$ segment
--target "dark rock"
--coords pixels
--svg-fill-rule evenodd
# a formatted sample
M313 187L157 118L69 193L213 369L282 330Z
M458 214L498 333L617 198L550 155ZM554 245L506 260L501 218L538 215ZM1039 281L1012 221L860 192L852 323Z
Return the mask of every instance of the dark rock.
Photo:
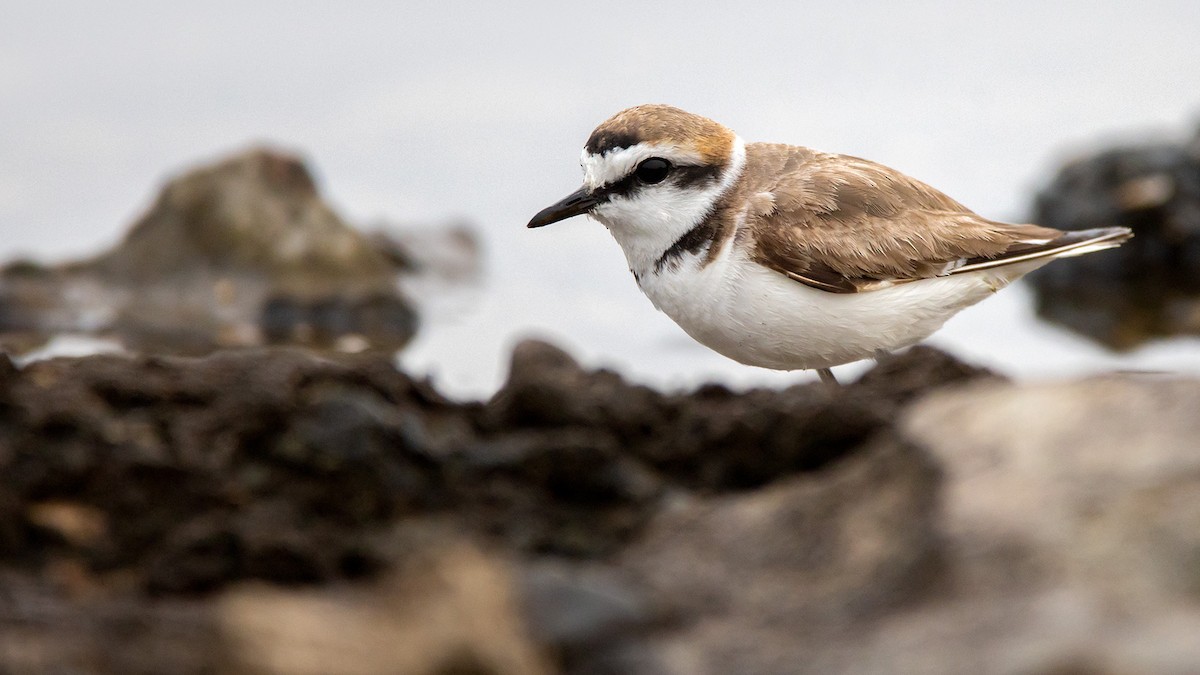
M8 673L85 673L135 675L155 675L166 672L182 675L205 675L221 671L221 657L223 650L219 623L212 603L181 599L153 600L123 596L95 596L94 580L88 580L78 569L66 567L59 569L60 582L83 584L85 597L73 597L46 584L0 571L0 669Z
M610 371L586 372L567 354L556 347L540 341L525 340L514 348L507 382L488 404L484 417L484 424L492 428L511 426L545 427L582 426L608 428L624 441L633 441L651 432L650 426L661 416L663 396L648 388L628 385L619 375Z
M325 297L310 299L287 294L273 295L264 302L261 314L260 323L265 341L271 344L300 344L328 349L338 347L341 341L353 336L360 338L370 345L401 345L407 343L416 333L418 321L417 314L410 304L395 293L376 293L361 297Z
M259 322L265 341L269 344L277 344L303 340L309 337L303 333L307 330L311 332L309 313L306 303L298 298L288 295L272 295L265 300L262 307Z
M663 489L662 478L651 473L635 459L624 456L620 447L608 435L583 428L551 431L511 432L467 445L451 467L457 477L452 483L474 529L502 538L519 550L576 557L595 557L610 554L639 529L656 506L656 499Z
M985 368L964 362L942 351L923 345L917 345L901 353L884 358L852 385L852 390L858 394L874 400L893 400L902 405L928 393L931 383L946 386L982 380L1003 381L1004 377Z
M508 381L486 406L482 419L485 429L517 426L602 429L625 452L689 488L704 491L750 489L798 471L814 471L860 447L872 435L887 426L893 411L933 383L946 384L995 375L956 361L935 350L919 347L894 357L882 367L888 375L867 377L832 394L823 387L801 386L782 391L757 390L738 395L720 386L707 386L690 395L664 395L648 388L628 385L615 372L583 370L568 354L546 343L526 340L515 348Z
M43 361L18 369L0 364L0 572L38 590L62 617L73 597L99 598L74 610L85 618L128 602L124 617L196 634L195 643L161 638L171 649L207 650L181 660L221 672L296 672L264 663L335 642L353 655L343 668L310 655L325 671L398 672L428 645L424 667L525 673L484 645L536 651L570 673L688 672L687 663L712 663L709 672L821 672L820 663L841 663L855 630L930 604L956 588L939 528L940 473L924 451L899 434L895 420L931 390L961 382L999 380L930 349L913 349L887 362L879 372L835 391L818 384L740 394L712 385L688 394L666 394L630 384L612 372L585 370L559 349L529 341L516 350L508 383L487 403L456 403L400 372L383 355L321 357L299 350L232 350L201 358L103 356ZM27 613L5 605L7 589L0 587L0 628L30 625ZM113 626L95 621L82 627L87 654ZM173 622L171 606L205 607L196 623ZM246 590L246 582L272 582L278 590ZM47 630L36 644L50 645L64 636ZM0 671L17 663L0 649ZM408 649L381 649L380 638Z
M266 359L262 353L226 354L203 361L109 357L41 362L27 367L11 391L18 404L3 433L8 451L5 471L8 490L31 502L69 495L102 510L113 524L109 545L77 553L99 570L149 565L147 584L158 589L208 589L273 568L252 563L260 544L250 534L271 532L271 528L255 527L261 503L282 499L290 506L274 516L278 530L298 532L290 557L307 556L309 573L276 572L284 577L317 580L337 576L340 555L361 548L359 531L338 535L339 522L379 522L418 503L431 502L432 461L423 454L421 430L390 396L405 396L410 405L445 406L389 367L377 370L361 360L356 368L280 351ZM221 570L179 564L179 560L222 558ZM193 534L170 534L184 525Z
M410 303L394 293L376 293L358 299L352 307L351 318L351 329L354 334L364 336L371 344L406 344L416 333L418 325L418 316Z
M606 641L649 627L657 620L644 589L606 569L579 569L552 560L527 566L521 579L521 596L524 607L523 613L531 634L537 643L550 646L560 653L572 652L568 656L580 668L587 659L586 652L599 651Z
M19 374L17 369L10 356L6 353L0 352L0 391L5 390L9 382L16 380Z
M1113 251L1055 262L1029 276L1037 293L1038 314L1115 348L1127 350L1151 338L1181 334L1200 334L1200 143L1194 140L1189 144L1162 144L1110 149L1067 164L1036 198L1033 220L1043 225L1067 230L1119 226L1132 228L1136 237Z
M136 574L145 560L171 560L190 551L225 550L234 558L262 546L246 533L264 531L258 505L280 501L290 506L271 512L277 529L301 533L288 550L312 557L311 573L287 575L321 580L339 576L337 559L365 551L361 530L421 515L454 515L467 529L521 551L562 553L586 557L611 554L637 533L667 494L681 490L715 493L754 489L799 472L812 472L853 453L890 425L871 410L892 410L899 395L863 384L832 396L823 387L799 387L783 392L758 391L739 396L711 386L694 396L666 395L626 383L613 373L583 371L565 354L547 345L527 342L518 350L509 384L486 406L454 404L393 369L387 360L367 357L329 361L290 351L227 352L203 360L106 356L39 362L4 376L0 412L0 471L17 513L35 503L64 498L98 510L111 525L109 542L76 552L98 569L127 569ZM213 587L252 575L244 561L207 580L154 581L157 588ZM897 373L941 357L919 351L896 362ZM172 539L168 534L186 522L195 534ZM53 544L41 554L53 556L67 544ZM24 533L28 526L16 523L6 531Z

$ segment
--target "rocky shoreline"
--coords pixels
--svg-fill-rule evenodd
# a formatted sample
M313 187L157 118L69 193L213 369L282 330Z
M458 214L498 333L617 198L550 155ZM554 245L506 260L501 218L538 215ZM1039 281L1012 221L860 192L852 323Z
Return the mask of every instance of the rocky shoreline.
M507 384L487 402L454 403L377 355L324 357L289 349L227 351L205 358L99 356L38 362L19 369L0 359L0 672L210 673L1033 673L1186 672L1200 662L1200 453L1194 452L1200 381L1112 376L1073 384L1018 385L927 348L914 348L837 391L816 384L736 394L714 384L686 394L666 394L630 384L612 372L585 370L551 344L527 342L516 347Z
M554 345L529 340L515 347L507 382L489 401L457 402L395 367L395 353L415 335L428 296L478 276L479 245L465 227L427 234L361 234L324 203L306 166L286 152L254 150L173 178L119 246L92 259L50 267L16 261L0 270L0 672L480 675L1027 674L1195 673L1200 666L1200 379L1121 374L1062 383L1017 383L924 346L898 354L841 389L815 384L736 393L718 384L671 394L630 383L614 372L586 369ZM1136 239L1112 254L1058 262L1033 279L1042 313L1122 349L1160 335L1197 332L1193 270L1200 227L1200 144L1183 145L1122 149L1070 164L1040 196L1038 219L1059 228L1130 225ZM71 358L12 358L64 332L114 340L125 353Z

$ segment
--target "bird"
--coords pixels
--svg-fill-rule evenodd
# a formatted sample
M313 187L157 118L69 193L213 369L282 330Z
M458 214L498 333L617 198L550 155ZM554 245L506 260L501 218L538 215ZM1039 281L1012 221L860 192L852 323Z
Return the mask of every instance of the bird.
M837 385L832 367L864 359L879 358L922 341L943 326L949 318L1053 260L1116 247L1133 236L1129 228L1111 227L1072 231L986 219L932 187L891 168L865 159L779 143L747 142L723 124L669 105L649 104L623 109L593 129L582 150L583 186L535 215L526 226L537 228L585 214L605 225L622 250L639 289L694 340L739 363L778 370L816 370L822 381Z

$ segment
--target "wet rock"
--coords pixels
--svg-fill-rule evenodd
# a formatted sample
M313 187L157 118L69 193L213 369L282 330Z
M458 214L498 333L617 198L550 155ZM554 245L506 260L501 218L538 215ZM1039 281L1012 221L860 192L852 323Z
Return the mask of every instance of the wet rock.
M462 245L459 257L405 250L401 240L365 234L348 225L322 198L307 167L299 157L273 150L253 149L213 164L200 167L169 180L147 212L132 227L119 246L92 259L48 268L18 261L0 270L0 345L24 350L58 331L113 335L131 350L200 355L221 347L289 343L343 351L396 350L415 335L418 315L411 298L399 288L404 278L442 272L442 262L460 271L478 267L477 249ZM412 240L441 252L440 240L471 241L470 232L460 226L451 232ZM415 284L411 287L422 293L440 291Z
M1120 225L1134 229L1135 238L1113 251L1060 261L1031 274L1040 315L1115 348L1128 349L1154 337L1200 333L1200 133L1192 141L1114 148L1069 163L1036 197L1033 220L1047 226L1068 230Z

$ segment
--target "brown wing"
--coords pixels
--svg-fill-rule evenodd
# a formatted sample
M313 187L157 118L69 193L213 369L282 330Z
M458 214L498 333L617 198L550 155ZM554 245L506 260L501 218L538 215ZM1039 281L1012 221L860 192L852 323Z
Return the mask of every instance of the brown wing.
M832 292L854 293L896 283L949 274L956 268L981 260L990 260L1045 247L1062 235L1061 231L1030 225L1015 225L986 220L933 188L882 165L854 157L821 153L795 146L754 144L748 147L748 171L742 184L743 197L756 206L747 214L744 226L755 242L755 260L809 286Z

